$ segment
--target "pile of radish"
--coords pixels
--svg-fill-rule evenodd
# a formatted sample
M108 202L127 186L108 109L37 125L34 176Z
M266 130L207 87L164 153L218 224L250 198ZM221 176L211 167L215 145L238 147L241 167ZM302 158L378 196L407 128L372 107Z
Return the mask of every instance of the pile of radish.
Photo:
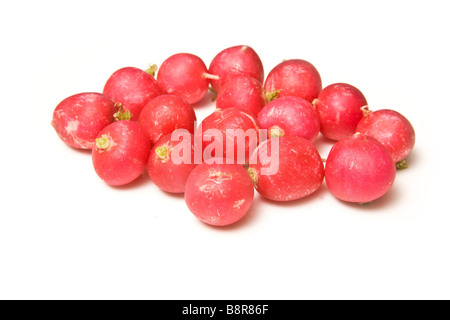
M380 198L390 190L396 177L396 170L407 167L406 158L414 146L415 132L410 122L398 112L386 109L371 111L362 92L350 84L336 83L323 88L320 74L311 63L299 59L285 60L273 68L264 80L263 65L257 53L248 46L235 46L219 52L207 67L201 58L193 54L179 53L166 58L156 74L156 65L146 70L130 67L119 69L107 80L102 93L80 93L64 99L54 110L52 125L61 139L72 148L91 149L94 169L100 178L111 186L122 186L139 178L146 169L152 181L163 191L171 193L184 193L187 207L202 222L216 226L225 226L239 221L251 209L255 189L261 196L274 201L290 201L306 197L317 191L325 178L328 189L338 200L357 203L368 203ZM208 90L217 92L216 109L197 126L196 103L204 99ZM314 144L319 132L327 138L336 142L325 160L321 157Z

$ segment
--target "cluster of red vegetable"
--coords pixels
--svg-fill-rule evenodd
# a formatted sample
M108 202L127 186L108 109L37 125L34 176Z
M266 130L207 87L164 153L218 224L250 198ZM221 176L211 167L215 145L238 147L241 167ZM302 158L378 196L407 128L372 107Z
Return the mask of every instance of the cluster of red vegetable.
M186 204L195 216L205 223L218 226L229 225L241 219L251 207L255 188L263 197L276 201L290 201L308 196L319 188L324 178L331 193L340 200L361 203L370 202L382 196L392 187L396 174L396 167L406 167L405 158L413 148L415 140L414 129L405 117L393 110L369 111L364 95L354 86L343 83L331 84L323 89L319 73L311 63L299 59L285 60L272 69L265 80L263 65L257 53L248 46L234 46L218 53L208 68L198 56L185 53L175 54L163 62L155 79L156 67L152 66L146 71L131 67L119 69L107 80L102 93L82 93L66 98L55 108L52 124L61 139L72 148L92 149L93 165L99 177L112 186L126 185L141 176L146 167L153 182L164 191L172 193L185 193ZM197 131L194 105L204 98L208 90L217 91L216 110L203 120ZM330 151L325 164L313 143L320 132L326 137L337 141ZM229 129L245 132L267 130L262 137L255 134L256 141L253 147L248 139L231 138L231 149L226 147L224 141L230 142ZM244 154L239 163L238 154L241 146ZM276 160L276 170L269 171ZM212 136L210 132L220 133Z

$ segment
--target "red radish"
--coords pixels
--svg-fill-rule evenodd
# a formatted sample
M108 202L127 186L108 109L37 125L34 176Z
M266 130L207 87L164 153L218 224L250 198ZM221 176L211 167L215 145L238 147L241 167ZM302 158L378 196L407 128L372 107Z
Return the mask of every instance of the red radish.
M112 98L114 101L123 105L125 109L131 113L131 120L135 121L138 119L142 109L148 102L162 93L156 81L152 75L140 69L133 67L126 67L115 71L107 81L103 90L104 94Z
M231 76L228 81L223 85L218 93L216 103L216 107L220 109L235 108L241 109L255 116L259 113L266 103L264 90L260 82L254 78L245 75Z
M268 75L264 86L265 90L269 93L275 94L275 97L280 96L297 96L311 102L318 97L322 87L322 83L320 75L315 67L307 61L299 59L293 59L291 60L285 60L273 68Z
M351 136L338 141L331 149L326 161L325 176L327 185L331 193L338 199L349 202L364 203L370 202L381 197L392 187L396 174L396 170L395 165L389 153L378 141L371 137L362 134L358 132Z
M174 193L184 193L186 182L190 174L195 167L194 160L194 136L186 131L182 141L172 139L172 134L169 134L160 139L154 146L150 153L148 164L148 172L153 182L161 189L167 192ZM181 144L187 144L190 148L182 148ZM189 154L184 154L185 149L186 150L190 151Z
M161 95L150 101L144 108L139 118L138 123L150 139L152 144L156 143L161 137L172 132L177 129L185 129L192 133L194 132L196 117L194 110L188 103L178 96L170 95Z
M119 111L118 106L108 97L99 93L81 93L69 97L63 100L54 110L52 124L58 135L66 144L74 148L87 149L92 149L95 144L95 139L100 131L115 121L114 114Z
M285 136L278 138L273 138L262 142L253 154L250 160L250 165L248 171L254 183L256 190L265 198L276 201L289 201L299 199L307 196L315 192L321 186L324 176L324 169L321 157L313 144L309 141L303 138L294 136ZM267 162L267 155L271 153L271 159ZM263 171L268 169L268 173Z
M128 184L138 178L143 172L146 166L148 160L150 149L150 143L148 139L136 122L128 121L118 121L108 126L99 133L92 155L94 168L99 177L111 186L119 186Z
M259 131L259 125L256 118L240 109L233 108L227 109L217 109L210 115L203 120L197 134L201 134L201 139L203 147L204 159L213 158L222 158L227 159L227 162L231 162L239 164L246 164L252 151L254 150L259 142L258 129Z
M291 96L285 96L274 100L268 103L258 115L258 120L261 126L261 128L268 129L269 137L289 135L290 136L298 136L304 138L313 142L318 135L320 128L320 123L318 115L312 104L306 100L302 98Z
M254 192L252 181L244 168L240 165L228 164L210 164L202 163L195 168L191 173L186 183L185 198L186 203L191 212L200 220L205 223L215 226L226 226L234 223L244 217L249 210L253 202Z
M208 74L206 65L200 58L192 54L184 53L179 53L172 56L165 60L158 71L157 80L160 86L165 93L172 94L180 97L187 101L189 104L193 104L201 100L206 94L209 88L210 78L217 78L216 76Z
M257 54L250 46L240 45L225 49L216 55L211 62L208 73L216 75L220 78L218 79L211 79L211 86L215 91L220 92L221 86L225 84L230 76L237 75L247 75L257 80L262 84L264 80L264 70L262 62L260 58Z
M369 111L365 112L364 117L358 124L356 130L361 133L372 137L379 141L390 153L394 162L396 163L398 168L402 168L407 167L406 160L404 160L414 147L415 141L415 132L410 122L401 114L393 110L384 109L373 112Z
M328 86L322 90L318 98L314 103L320 119L321 127L321 133L328 138L334 140L339 140L352 135L356 132L356 126L363 116L362 107L367 105L367 102L363 94L355 87L351 85L343 83L337 83Z

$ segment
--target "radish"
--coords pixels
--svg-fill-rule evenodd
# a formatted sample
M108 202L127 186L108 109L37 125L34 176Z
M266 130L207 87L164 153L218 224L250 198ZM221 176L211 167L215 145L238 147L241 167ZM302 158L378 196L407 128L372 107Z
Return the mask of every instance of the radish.
M148 172L153 182L161 189L170 193L184 193L187 179L190 174L195 167L194 160L194 136L185 130L184 135L180 135L179 137L183 137L181 141L177 140L174 141L171 133L161 138L154 146L150 153L148 164ZM181 144L187 144L188 148L182 148ZM189 154L184 154L185 150L189 150Z
M119 111L119 107L108 97L99 93L81 93L69 97L63 100L55 109L53 114L52 125L60 138L68 145L74 148L85 149L92 149L95 144L95 139L100 131L115 121L114 115Z
M291 201L305 197L315 192L321 186L324 176L324 169L321 157L313 144L309 141L303 138L294 136L285 136L278 138L272 138L261 143L252 155L248 171L254 183L256 190L265 198L276 201ZM267 155L271 152L271 159L267 162ZM272 172L263 172L268 169Z
M133 67L125 67L113 73L104 86L103 93L113 99L115 102L120 103L129 114L124 120L130 120L137 121L144 106L152 99L163 93L152 75L140 69Z
M268 93L269 100L279 96L297 96L311 102L318 97L322 87L322 83L320 75L315 67L307 61L299 59L294 59L290 60L285 60L273 68L268 75L264 85L265 89Z
M339 140L352 135L356 132L356 126L363 116L362 107L367 106L367 102L362 92L355 87L351 85L343 83L335 83L324 88L317 99L314 103L320 119L321 127L321 133L328 138L334 140Z
M230 76L239 75L247 75L257 80L262 84L264 80L264 70L262 62L259 56L251 47L244 45L239 45L228 48L222 51L215 56L211 62L209 68L209 73L219 76L219 79L211 79L211 86L215 91L220 92L221 88L228 80Z
M185 192L185 201L190 211L202 222L215 226L226 226L234 223L243 218L249 210L253 202L254 192L252 181L246 171L242 166L230 164L211 164L201 163L191 173L187 180Z
M128 121L118 121L104 128L99 134L92 152L92 157L94 168L99 177L111 186L120 186L128 184L138 178L143 172L146 166L148 160L150 149L150 143L144 132L140 128L136 122Z
M306 100L302 98L291 96L284 96L270 102L262 109L257 118L260 124L261 128L268 129L269 137L289 135L301 137L313 142L318 135L320 128L320 123L318 115L312 104Z
M389 152L393 160L396 164L397 168L401 169L407 167L406 156L410 153L414 146L415 142L415 132L410 122L401 114L393 110L384 109L373 112L366 110L363 118L358 124L356 130L361 133L372 137L379 141Z
M260 82L254 78L244 75L239 75L237 76L231 76L227 82L223 85L218 93L216 103L216 107L220 109L235 108L241 109L255 116L257 116L266 103L264 90Z
M201 137L204 160L219 158L220 159L226 159L227 163L246 164L252 151L254 150L259 142L259 134L258 136L259 125L256 118L240 109L233 108L227 109L217 109L210 115L205 118L201 124L197 133Z
M144 108L139 118L138 123L147 135L149 138L152 145L158 141L163 136L172 132L177 129L185 129L194 134L196 116L194 110L188 103L178 96L172 95L161 95L150 101Z
M350 137L345 138L337 142L330 151L326 161L325 174L325 179L330 192L338 199L349 202L364 203L370 202L381 197L392 187L396 174L395 164L386 148L373 138L357 132Z
M206 65L200 58L192 54L186 53L180 53L171 56L162 63L157 75L157 80L159 85L165 93L175 95L180 97L187 101L190 105L199 102L206 94L208 90L210 81L211 78L216 79L219 77L209 74L208 74Z

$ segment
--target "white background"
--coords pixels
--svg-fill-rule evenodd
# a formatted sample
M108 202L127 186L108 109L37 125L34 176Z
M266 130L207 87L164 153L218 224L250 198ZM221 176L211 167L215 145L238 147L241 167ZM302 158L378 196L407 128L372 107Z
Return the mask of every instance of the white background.
M0 62L2 122L1 126L0 298L65 299L312 299L450 298L450 219L448 207L448 93L449 87L448 10L444 1L227 1L3 1L0 5L1 58ZM101 91L106 80L116 69L126 66L146 68L148 63L160 64L173 53L188 52L199 55L207 65L218 51L237 44L245 44L255 48L264 63L266 74L283 59L300 58L313 62L321 74L324 86L337 82L348 82L363 91L372 109L393 108L408 117L415 127L417 138L416 146L409 158L410 168L398 173L394 186L386 196L367 206L347 204L333 198L324 184L318 192L309 198L285 204L270 203L256 195L253 207L244 220L231 227L219 229L202 224L189 212L182 197L164 194L145 176L126 188L110 188L97 177L91 164L90 153L71 149L62 143L50 125L53 110L60 101L72 94L88 91ZM199 120L214 110L209 94L196 110ZM324 158L331 144L319 138L318 147Z

